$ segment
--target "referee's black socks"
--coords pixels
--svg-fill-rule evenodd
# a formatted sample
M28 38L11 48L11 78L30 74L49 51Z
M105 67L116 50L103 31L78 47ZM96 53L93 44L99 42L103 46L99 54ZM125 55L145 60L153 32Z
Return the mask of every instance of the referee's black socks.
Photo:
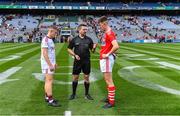
M76 95L76 91L78 83L78 81L73 81L72 84L73 95Z
M90 83L88 82L84 82L85 91L85 95L88 95L89 93L89 89Z

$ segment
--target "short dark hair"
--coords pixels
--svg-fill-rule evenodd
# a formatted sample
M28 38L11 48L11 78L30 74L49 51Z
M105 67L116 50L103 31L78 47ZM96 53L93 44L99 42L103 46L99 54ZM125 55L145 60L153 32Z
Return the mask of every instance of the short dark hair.
M79 30L82 26L88 27L87 26L86 24L80 24L77 29Z
M98 23L102 23L108 21L108 18L105 16L103 16L99 18Z
M60 29L58 27L53 25L54 26L50 26L49 29L53 29L58 31Z

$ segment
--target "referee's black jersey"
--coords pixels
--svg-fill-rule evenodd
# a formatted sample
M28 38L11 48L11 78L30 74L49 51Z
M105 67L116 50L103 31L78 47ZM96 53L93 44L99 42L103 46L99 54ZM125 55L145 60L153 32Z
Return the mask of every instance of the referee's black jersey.
M87 36L83 37L85 38L81 38L78 36L74 37L70 42L68 48L70 49L74 49L74 53L80 56L81 59L85 59L90 58L90 51L89 50L93 48L93 42L91 38Z

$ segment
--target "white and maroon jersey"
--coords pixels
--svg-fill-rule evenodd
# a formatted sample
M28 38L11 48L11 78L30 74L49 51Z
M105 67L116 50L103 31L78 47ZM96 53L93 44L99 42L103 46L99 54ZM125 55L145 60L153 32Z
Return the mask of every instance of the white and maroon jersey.
M42 39L41 46L41 68L44 69L49 69L49 67L42 53L42 48L47 48L48 50L48 56L50 61L54 66L56 64L55 51L55 46L53 40L46 36Z

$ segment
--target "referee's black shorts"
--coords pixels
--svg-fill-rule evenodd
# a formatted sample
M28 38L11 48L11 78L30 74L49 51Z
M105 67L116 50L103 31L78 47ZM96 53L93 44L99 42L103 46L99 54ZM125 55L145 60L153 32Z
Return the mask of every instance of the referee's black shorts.
M89 75L91 70L91 68L90 59L81 59L80 61L76 60L74 60L73 69L73 75L78 75L81 73L81 69L82 71L85 75Z

